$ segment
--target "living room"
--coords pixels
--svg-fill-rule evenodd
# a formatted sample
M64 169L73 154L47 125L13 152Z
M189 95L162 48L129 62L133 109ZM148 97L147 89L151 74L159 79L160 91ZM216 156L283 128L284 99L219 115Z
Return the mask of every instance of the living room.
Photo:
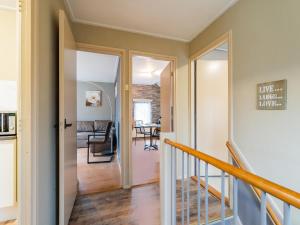
M119 135L120 125L120 95L119 91L120 75L120 60L118 56L84 51L77 51L77 169L79 185L79 195L96 193L114 189L119 189L121 186L120 161L120 140Z

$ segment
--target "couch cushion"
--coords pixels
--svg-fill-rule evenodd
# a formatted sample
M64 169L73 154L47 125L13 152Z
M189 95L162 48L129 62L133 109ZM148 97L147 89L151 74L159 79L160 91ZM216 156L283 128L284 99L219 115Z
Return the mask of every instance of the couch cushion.
M94 121L77 121L77 132L94 132Z
M77 139L80 140L87 140L88 139L88 135L94 135L94 132L78 132L77 135Z
M101 131L104 132L106 131L107 126L110 121L111 120L95 120L94 125L96 133L97 132Z

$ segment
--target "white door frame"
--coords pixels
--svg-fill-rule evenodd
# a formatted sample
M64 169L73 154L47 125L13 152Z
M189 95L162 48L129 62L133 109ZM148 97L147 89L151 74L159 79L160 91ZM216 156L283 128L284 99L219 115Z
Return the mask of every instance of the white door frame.
M192 55L189 60L189 109L190 117L189 126L190 134L189 132L190 138L190 146L194 147L195 141L194 134L195 130L194 119L194 106L195 108L194 101L194 88L192 87L193 83L193 79L194 67L193 65L194 61L201 57L222 44L228 42L228 141L232 142L233 138L233 87L232 64L232 31L228 31L219 37L202 49L201 49ZM231 186L232 188L231 181L229 183L229 198L231 202L232 193Z
M192 63L200 57L206 54L217 47L223 43L228 42L228 122L229 120L228 127L228 135L229 141L231 141L233 136L233 103L232 105L233 99L232 89L233 85L232 72L232 33L233 32L229 31L224 34L212 42L202 49L198 51L191 56L189 60L189 101L190 120L189 122L190 126L189 131L190 129L190 146L194 146L194 139L193 135L194 127L194 106L192 88L193 80L192 78L193 74L193 67ZM226 144L225 142L224 145Z
M38 99L38 63L38 20L38 0L23 0L20 6L22 14L21 15L21 60L20 95L21 97L19 105L20 110L19 119L19 148L18 152L20 153L19 160L18 176L19 181L18 198L18 225L37 225L37 182L37 165L36 156L38 141L37 117Z
M128 188L128 179L126 178L126 174L128 174L127 163L127 159L125 154L124 154L127 148L126 147L126 141L127 135L126 123L124 119L124 113L126 109L126 91L127 93L125 81L126 75L125 73L126 69L126 50L122 49L103 46L89 44L77 42L77 50L90 52L104 54L119 56L120 58L120 85L118 91L118 93L122 93L120 94L121 114L121 121L120 128L121 126L120 144L122 152L121 157L121 165L120 169L121 179L121 186L124 188Z
M129 122L127 131L129 135L126 135L128 139L128 144L129 172L129 182L130 188L133 184L132 179L133 170L132 161L132 125L133 121L132 116L132 70L133 56L143 56L153 58L157 60L162 60L171 62L172 66L171 67L171 71L173 74L173 129L172 133L176 133L177 129L177 123L176 119L177 117L176 96L177 87L176 82L177 61L177 57L146 52L133 50L129 50L129 76L128 80L129 102L128 114L129 118L128 117Z

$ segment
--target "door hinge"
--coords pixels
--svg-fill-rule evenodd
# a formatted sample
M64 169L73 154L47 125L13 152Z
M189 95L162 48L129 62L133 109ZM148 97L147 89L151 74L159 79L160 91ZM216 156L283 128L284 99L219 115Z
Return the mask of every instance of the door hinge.
M21 0L18 1L18 6L19 12L22 12L22 9L23 1Z

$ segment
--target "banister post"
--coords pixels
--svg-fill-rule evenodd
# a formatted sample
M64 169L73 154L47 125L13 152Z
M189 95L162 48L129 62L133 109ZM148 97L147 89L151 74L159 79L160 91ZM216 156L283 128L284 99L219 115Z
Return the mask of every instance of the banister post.
M171 156L172 148L171 146L164 143L165 138L174 139L175 139L175 134L173 133L161 133L160 142L161 149L160 152L160 192L161 224L164 225L168 225L172 224L172 192L169 190L172 190L172 160Z

